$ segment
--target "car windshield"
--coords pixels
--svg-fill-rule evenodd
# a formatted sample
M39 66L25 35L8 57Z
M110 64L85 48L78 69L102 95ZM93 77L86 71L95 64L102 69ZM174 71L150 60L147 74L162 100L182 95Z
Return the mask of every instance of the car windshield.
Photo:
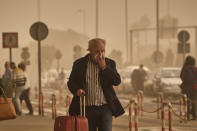
M161 75L162 77L169 78L176 77L180 77L180 70L178 69L170 69L168 70L162 70Z

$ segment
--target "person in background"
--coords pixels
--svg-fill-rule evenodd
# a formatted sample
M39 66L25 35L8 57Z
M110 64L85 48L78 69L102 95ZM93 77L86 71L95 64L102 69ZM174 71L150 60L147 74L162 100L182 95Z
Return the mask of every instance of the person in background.
M14 90L13 85L13 75L12 71L10 67L10 63L9 62L5 62L4 67L5 67L5 71L2 77L1 84L2 84L2 88L3 88L7 97L12 98L13 96L13 88Z
M17 68L14 62L12 62L11 65L13 72L14 88L15 88L14 93L15 93L14 96L14 104L16 112L16 114L20 116L22 114L22 110L20 101L19 97L20 97L24 89L25 84L26 80L24 73L24 71L18 67Z
M19 65L19 69L20 67L24 72L24 73L26 80L23 92L22 93L20 96L20 103L22 104L23 99L24 100L29 111L30 112L26 115L33 115L33 108L29 97L30 95L31 88L29 87L31 87L30 84L29 78L26 71L26 65L24 63L20 63Z
M144 81L146 80L147 74L143 67L144 67L143 64L140 64L138 69L135 69L131 75L131 82L133 83L131 83L133 86L135 90L136 92L137 90L136 94L139 90L144 91Z
M187 56L183 65L181 72L180 77L182 81L181 87L182 91L183 94L187 94L188 99L189 97L188 106L188 121L190 118L190 113L192 116L192 120L195 120L196 118L196 108L197 92L197 73L195 65L195 58L191 56ZM190 107L190 103L191 105L191 110Z
M74 62L72 70L67 84L69 89L74 96L71 103L69 110L70 115L79 115L80 110L79 97L85 93L86 101L86 116L88 120L89 127L89 131L96 131L98 128L98 131L112 131L112 116L118 117L124 113L124 110L119 101L114 90L113 85L118 86L121 82L120 76L117 71L115 61L104 56L105 50L105 44L106 44L105 40L98 38L90 40L88 44L89 44L88 49L89 53L84 57L80 58Z

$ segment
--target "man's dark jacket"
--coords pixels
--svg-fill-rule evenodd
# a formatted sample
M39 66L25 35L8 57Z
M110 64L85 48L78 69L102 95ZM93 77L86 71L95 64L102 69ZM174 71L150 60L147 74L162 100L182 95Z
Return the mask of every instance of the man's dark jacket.
M110 109L111 109L112 113L113 116L117 117L123 114L124 112L124 110L119 101L113 88L113 85L117 86L118 85L119 85L121 81L120 76L117 72L115 62L112 60L108 58L105 58L106 63L106 67L104 70L100 70L99 75L102 89L105 97ZM67 84L69 89L72 93L74 96L71 103L69 110L70 115L79 115L80 109L79 98L76 94L77 90L80 89L87 90L86 83L86 72L87 68L88 56L91 54L86 55L86 56L79 59L74 62L70 76Z

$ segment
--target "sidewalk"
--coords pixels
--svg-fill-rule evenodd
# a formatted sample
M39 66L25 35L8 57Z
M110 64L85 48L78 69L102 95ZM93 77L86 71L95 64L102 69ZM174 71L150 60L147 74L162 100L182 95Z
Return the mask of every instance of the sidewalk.
M43 114L46 116L42 117L38 116L37 108L38 106L38 100L36 99L32 99L32 103L34 107L34 112L34 116L23 115L28 112L25 105L23 103L23 112L24 114L16 119L12 120L0 121L0 131L53 131L54 129L54 120L52 120L51 111L51 103L49 95L47 100L45 96L45 104L44 109L45 113ZM157 117L156 113L144 113L143 117L139 116L139 127L139 131L161 131L161 120L158 120ZM129 129L129 124L128 107L125 111L127 112L122 116L117 118L113 118L113 131L128 131ZM173 115L173 131L196 131L197 129L197 121L190 121L186 124L187 123L180 123L178 119L178 118ZM144 109L150 111L154 110L158 107L156 107L156 103L152 101L152 99L148 98L144 99ZM66 115L66 110L65 105L62 105L58 104L57 107L57 114L58 116L62 115ZM124 107L129 103L129 101L128 97L131 98L131 96L124 97L126 96L123 96L125 95L119 96L122 103ZM167 129L168 125L167 110L166 111L166 131L169 129ZM176 112L178 112L178 107L175 107L179 105L174 105ZM133 131L134 129L134 118L133 120ZM134 111L133 113L133 118L134 116Z
M47 116L42 117L38 116L30 116L24 115L17 118L18 119L2 121L0 123L0 131L53 131L54 129L54 120L50 119L52 118ZM123 118L114 119L113 123L116 125L113 124L113 131L125 131L125 129L128 130L127 121L125 121L125 117L121 117ZM123 123L121 122L124 121Z
M17 119L12 120L0 121L0 131L53 131L54 122L55 121L50 118L51 117L45 116L46 117L34 116L22 115L22 116L15 118Z
M51 116L46 116L42 117L35 115L36 116L23 115L13 120L0 121L0 131L53 131L54 129L54 120L52 120ZM139 118L139 131L161 131L161 120L154 119L152 116L152 119L149 115L147 116L146 116ZM117 118L113 118L113 131L128 131L129 129L129 125L128 127L129 122L127 114L122 116ZM196 131L197 129L196 125L197 121L191 121L186 124L187 123L179 123L176 118L174 122L173 120L173 130L176 131ZM166 131L168 130L167 121L166 122ZM133 122L133 131L134 129L134 120Z

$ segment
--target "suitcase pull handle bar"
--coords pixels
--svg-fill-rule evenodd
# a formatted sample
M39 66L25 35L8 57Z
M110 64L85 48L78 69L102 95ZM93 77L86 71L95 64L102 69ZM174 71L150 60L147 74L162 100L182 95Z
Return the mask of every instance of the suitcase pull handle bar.
M80 96L80 115L85 117L85 96ZM82 99L83 97L83 101L82 103ZM84 111L83 113L81 112Z

